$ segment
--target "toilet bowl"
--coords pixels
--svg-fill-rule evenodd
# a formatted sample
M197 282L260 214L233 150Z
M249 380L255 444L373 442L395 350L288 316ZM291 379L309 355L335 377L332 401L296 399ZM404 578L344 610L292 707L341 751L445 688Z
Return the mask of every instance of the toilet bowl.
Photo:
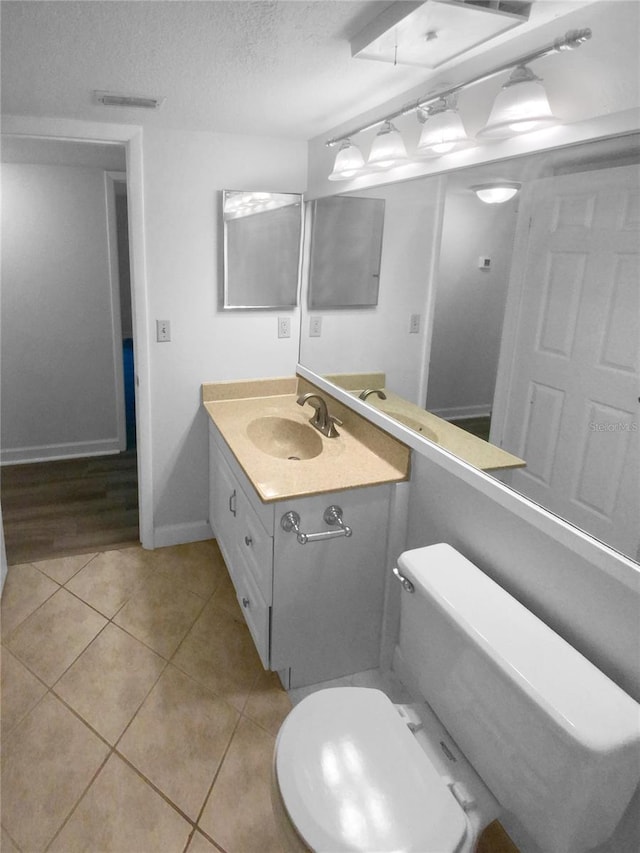
M513 814L528 838L548 853L581 853L610 838L640 779L640 706L606 676L471 563L448 545L436 545L401 554L395 574L402 583L400 631L393 666L417 700L412 705L394 705L382 691L353 687L322 689L303 699L287 716L276 739L272 780L272 803L283 841L289 850L322 853L403 851L421 853L472 853L482 829L504 810Z

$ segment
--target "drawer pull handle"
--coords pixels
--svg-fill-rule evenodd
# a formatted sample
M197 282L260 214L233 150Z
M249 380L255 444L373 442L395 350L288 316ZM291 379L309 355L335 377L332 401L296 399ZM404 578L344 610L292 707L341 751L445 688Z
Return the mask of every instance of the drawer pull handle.
M250 601L248 598L244 597L242 599L242 604L245 609L250 607Z
M248 536L245 536L244 539L245 544L249 547L251 547L253 543L252 537Z
M333 505L326 508L323 517L326 524L339 527L340 529L307 534L300 530L300 517L298 513L294 511L290 511L284 514L281 519L281 528L286 532L295 532L298 543L302 545L312 542L335 538L344 536L349 538L352 534L352 529L345 524L342 517L342 511L339 506Z
M237 505L237 496L235 488L229 499L229 511L236 517L237 508L236 503Z

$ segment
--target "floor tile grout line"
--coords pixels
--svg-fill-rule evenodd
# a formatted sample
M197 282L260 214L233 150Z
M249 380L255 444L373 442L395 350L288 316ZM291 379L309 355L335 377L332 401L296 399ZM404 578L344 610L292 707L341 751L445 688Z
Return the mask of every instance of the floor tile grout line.
M128 758L115 747L113 753L117 756L147 784L169 805L185 820L195 829L197 825L193 818L190 817L175 803L150 779Z
M51 846L64 829L90 789L107 763L113 751L111 747L105 757L88 783L59 827L45 847L43 853L47 853Z
M71 581L74 577L93 561L101 552L87 552L86 556L88 556L90 558L81 566L68 578L62 583L49 575L42 569L39 569L37 564L57 561L63 559L70 559L73 557L61 557L35 561L31 563L36 568L48 577L55 582L60 584L60 586L66 587L66 584ZM75 556L85 556L84 553L80 555L72 555Z
M44 576L50 581L57 584L58 588L54 591L23 619L15 626L11 630L6 636L2 638L2 645L7 645L9 641L19 628L48 601L64 587L52 579L45 575Z
M2 733L2 740L6 742L7 738L13 734L13 733L18 727L37 707L46 696L51 689L45 686L45 691L32 706L27 709L20 717L9 729L5 729Z
M17 843L14 838L8 830L4 824L1 824L1 828L9 838L12 843L15 847L18 853L22 853L23 849Z
M209 839L213 841L198 824L206 805L206 804L232 742L242 716L240 712L222 696L199 682L190 675L183 672L169 661L164 668L114 745L112 750L133 769L172 806L193 825L194 830L198 829ZM217 700L223 702L237 714L237 718L227 744L219 761L211 783L204 798L196 819L190 818L170 799L169 795L163 792L161 788L144 774L120 749L121 742L127 731L131 726L151 693L171 665L179 672L200 688L204 690Z
M118 749L122 740L136 718L152 692L158 684L170 665L170 662L164 659L164 665L142 700L136 709L131 718L122 731L114 743L114 749Z
M56 693L54 689L50 689L50 692L56 700L57 700L85 726L110 750L114 750L114 746L108 741L106 737L102 734L90 723L83 717L79 711L74 708L60 695Z
M196 825L208 838L212 838L200 826L200 820L201 820L212 792L223 766L237 732L242 717L243 716L239 713L231 735L217 767L210 785L205 796L196 820Z

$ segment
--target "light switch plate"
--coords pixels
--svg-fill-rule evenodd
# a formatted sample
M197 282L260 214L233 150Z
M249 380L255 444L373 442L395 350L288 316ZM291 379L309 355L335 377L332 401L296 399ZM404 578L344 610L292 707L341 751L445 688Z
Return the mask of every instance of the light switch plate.
M171 338L170 321L166 320L156 320L156 324L157 342L170 342Z

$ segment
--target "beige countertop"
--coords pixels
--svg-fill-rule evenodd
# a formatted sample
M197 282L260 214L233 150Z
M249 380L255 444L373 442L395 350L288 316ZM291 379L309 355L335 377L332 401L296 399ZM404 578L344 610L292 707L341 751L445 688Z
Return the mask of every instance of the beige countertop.
M486 471L524 467L527 463L523 460L427 411L384 388L387 400L381 400L375 395L370 395L366 402L413 429L473 466ZM367 387L380 387L371 384ZM358 390L352 392L357 396Z
M308 404L303 407L296 404L298 393L317 390L302 379L288 377L281 379L210 383L202 385L203 405L262 500L268 502L385 483L408 480L410 467L410 449L403 444L323 392L318 392L327 400L329 412L344 421L337 438L326 438L307 423L314 412ZM262 426L254 422L265 418L281 418L300 426L291 428L292 432L306 426L312 432L311 441L318 449L317 439L322 443L319 455L304 459L278 458L258 448L249 435L255 436Z

